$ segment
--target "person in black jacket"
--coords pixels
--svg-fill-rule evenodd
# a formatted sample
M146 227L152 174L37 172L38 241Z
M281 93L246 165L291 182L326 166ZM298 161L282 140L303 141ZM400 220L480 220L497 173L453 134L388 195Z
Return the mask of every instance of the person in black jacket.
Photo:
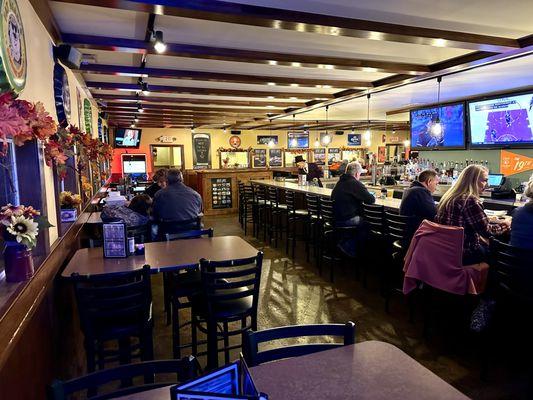
M419 174L418 181L414 181L408 189L404 191L399 211L401 215L409 216L413 217L409 223L409 231L411 237L424 219L433 221L436 215L437 209L432 195L435 191L439 182L438 174L432 170L424 170Z
M333 210L337 226L354 226L359 224L363 213L362 204L374 204L375 198L359 180L361 174L364 170L359 162L352 162L347 165L345 173L339 179L332 192L331 197L333 204Z
M157 170L154 174L152 178L153 184L146 188L144 193L148 195L153 199L158 191L163 188L167 187L167 177L168 169L164 168Z

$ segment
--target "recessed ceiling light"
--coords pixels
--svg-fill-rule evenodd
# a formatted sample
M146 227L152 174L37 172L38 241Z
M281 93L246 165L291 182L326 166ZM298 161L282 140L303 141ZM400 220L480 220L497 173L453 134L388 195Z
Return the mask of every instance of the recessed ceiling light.
M267 85L274 86L277 84L274 82L268 82Z
M296 67L301 67L301 63L297 62L293 62L292 61L291 66Z
M276 97L272 96L267 96L268 99L273 99Z
M291 83L290 86L293 87L297 87L300 85L296 83Z
M273 60L270 60L268 61L269 65L277 65L277 61Z

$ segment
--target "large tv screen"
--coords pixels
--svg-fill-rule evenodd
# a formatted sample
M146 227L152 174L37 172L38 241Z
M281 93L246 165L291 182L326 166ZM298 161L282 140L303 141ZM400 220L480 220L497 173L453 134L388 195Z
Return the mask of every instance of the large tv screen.
M309 148L309 134L307 133L303 133L289 132L288 135L288 148L292 148L296 149L303 148Z
M472 147L526 147L533 146L533 93L525 94L514 94L476 101L468 102L470 134L470 139Z
M464 103L454 103L440 106L430 107L413 110L410 113L411 139L411 149L416 150L449 149L465 149L465 128ZM440 133L436 134L432 128L437 120L437 116L440 120L442 128Z
M117 128L115 132L115 148L138 148L140 144L142 129L121 128Z

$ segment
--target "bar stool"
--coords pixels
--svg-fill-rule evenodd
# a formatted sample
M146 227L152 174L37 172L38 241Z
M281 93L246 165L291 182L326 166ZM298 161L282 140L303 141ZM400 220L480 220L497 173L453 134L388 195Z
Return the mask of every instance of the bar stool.
M286 217L288 210L287 205L280 203L279 194L278 188L272 187L267 187L267 198L269 202L268 211L269 209L268 219L268 223L269 243L274 236L274 244L276 248L278 245L278 239L283 233L285 229L283 225L284 216Z
M202 259L200 265L203 289L203 294L193 301L193 334L192 338L193 354L202 355L197 350L197 329L208 335L207 363L208 369L216 368L218 364L218 338L222 337L224 344L223 348L226 365L230 360L229 351L242 346L244 334L250 329L257 330L257 313L263 256L263 252L258 252L257 256L244 259L221 261L210 261ZM229 336L241 335L241 344L232 346L229 345ZM240 321L240 328L229 330L229 323ZM222 331L218 331L218 325L222 323Z
M177 359L181 358L181 349L191 347L193 344L188 344L182 345L180 341L180 329L185 326L191 324L191 320L180 325L179 311L187 308L191 308L192 304L191 299L202 291L202 284L200 271L197 264L183 271L167 272L171 290L170 291L173 343L173 357ZM190 239L204 237L213 237L214 233L213 227L208 229L191 231L175 234L166 234L166 241Z
M270 203L267 199L266 186L254 183L252 184L253 196L253 233L255 237L259 238L260 231L263 230L263 237L266 242L267 229L268 221L268 214L270 206Z
M319 203L320 211L320 232L319 234L322 239L319 248L319 256L317 264L318 264L319 274L322 275L322 265L323 261L327 261L330 265L330 279L333 283L334 270L333 265L335 263L340 263L342 260L336 248L337 243L335 241L335 224L333 208L333 201L324 197L320 197Z
M254 195L253 188L249 185L244 185L242 189L242 194L240 200L242 207L241 225L243 225L245 235L247 235L248 224L251 222L253 228L256 223L255 219L256 215L254 212ZM255 228L254 231L255 234Z
M152 331L153 327L150 267L145 265L142 269L124 273L81 276L77 273L71 274L79 313L81 329L84 335L84 344L86 355L88 372L95 372L97 364L99 369L104 369L106 362L120 361L121 364L129 364L132 358L139 357L142 361L153 360L153 346ZM104 345L111 341L117 341L119 350L105 350ZM131 346L130 338L138 338L140 346ZM140 353L132 353L138 347Z
M306 219L307 225L306 230L310 235L309 240L306 241L306 258L309 263L310 260L310 241L313 245L313 254L316 259L318 254L319 238L320 216L319 197L315 195L306 194L306 200L308 216L307 221Z
M306 243L306 247L308 246L307 241L308 236L306 232L305 227L309 215L307 209L297 209L295 202L295 192L290 190L285 190L285 200L287 208L286 219L286 253L289 254L289 242L292 241L292 257L294 260L296 242L297 234L297 226L298 222L302 222L304 225L304 230L302 234Z
M363 275L363 286L367 288L367 278L369 266L376 264L370 261L370 257L375 257L378 259L379 273L381 278L381 282L383 283L384 271L383 264L387 262L386 252L384 255L383 249L386 244L385 235L384 208L382 205L368 204L363 204L363 214L364 220L369 228L368 233L368 242L369 246L366 252L366 259L364 263L362 263ZM382 292L384 289L382 286Z

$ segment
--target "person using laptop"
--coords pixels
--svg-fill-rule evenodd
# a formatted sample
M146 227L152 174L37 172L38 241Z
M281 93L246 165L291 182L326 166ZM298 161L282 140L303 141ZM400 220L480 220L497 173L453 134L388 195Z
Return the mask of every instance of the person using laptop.
M488 169L479 165L471 164L461 172L455 185L444 194L439 203L435 222L445 225L464 227L463 258L463 265L477 264L488 260L488 239L494 235L500 235L509 231L510 225L508 221L499 221L495 223L490 223L481 203L480 196L487 184L488 178Z
M533 174L529 180L524 192L525 195L528 199L528 203L522 207L517 208L514 212L511 227L511 231L510 244L513 246L526 249L533 249Z

